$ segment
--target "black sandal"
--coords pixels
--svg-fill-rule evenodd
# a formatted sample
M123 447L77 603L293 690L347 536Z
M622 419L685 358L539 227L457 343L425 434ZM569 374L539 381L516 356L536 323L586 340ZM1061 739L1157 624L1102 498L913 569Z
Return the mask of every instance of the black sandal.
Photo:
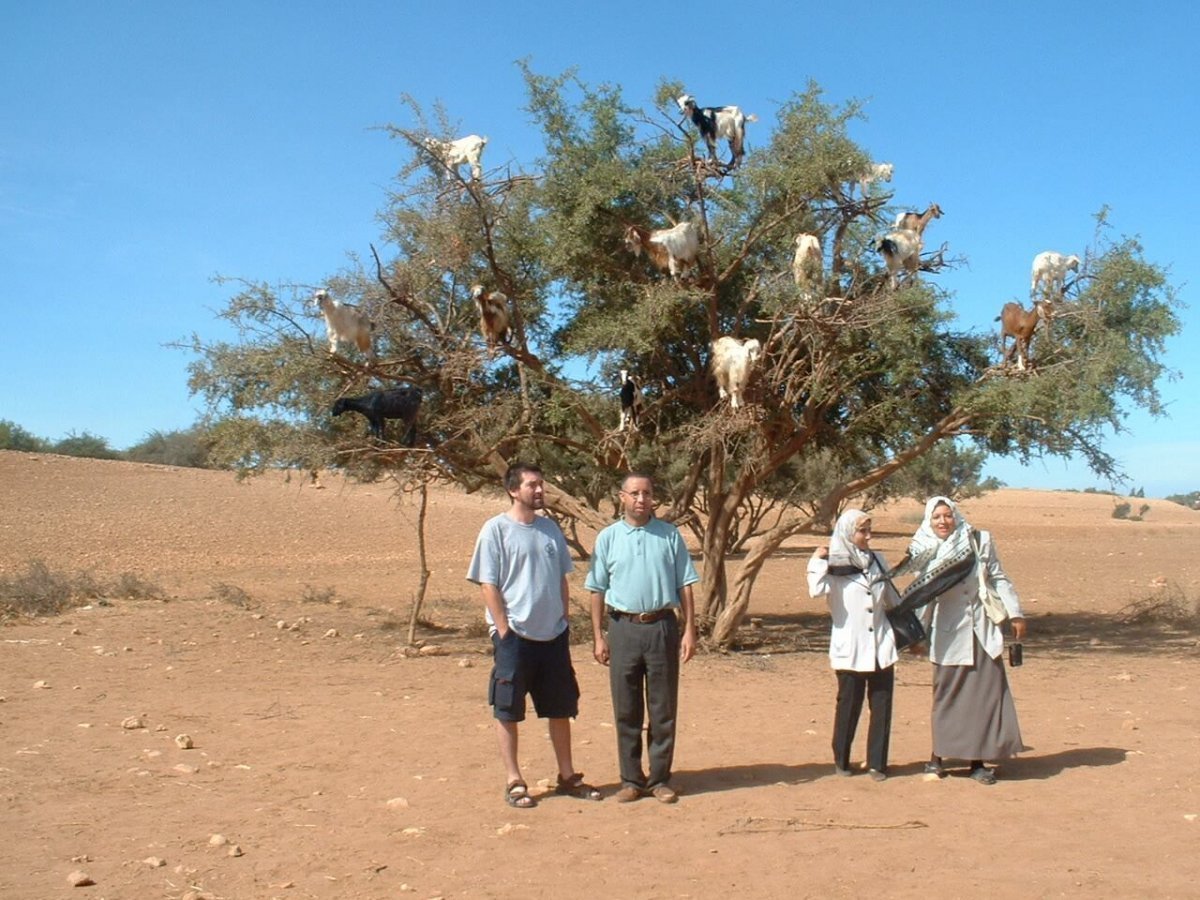
M522 780L518 779L511 782L507 785L505 792L505 800L509 806L520 809L529 809L537 806L537 801L529 792L527 784Z
M558 775L555 794L571 796L576 798L597 801L602 800L602 794L597 788L583 781L583 773L577 772L564 780L562 776Z

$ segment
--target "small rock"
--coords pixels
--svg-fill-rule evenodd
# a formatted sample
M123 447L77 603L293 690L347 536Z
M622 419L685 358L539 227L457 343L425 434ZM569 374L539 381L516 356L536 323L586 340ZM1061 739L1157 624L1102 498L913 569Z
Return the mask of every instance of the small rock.
M395 797L386 801L386 806L393 809L404 808L409 808L409 803L407 799L403 797Z
M1184 819L1189 822L1194 822L1197 818L1197 814L1184 814Z
M228 839L224 835L217 833L210 835L208 842L209 846L223 846L229 843Z
M275 624L276 630L284 630L287 626L286 620L278 620Z
M1138 730L1138 726L1134 719L1127 719L1122 722L1121 726L1122 730Z
M241 847L237 844L231 844L227 852L227 856L234 857L240 857L244 855Z
M161 723L154 728L155 732L166 732L168 729L167 725Z
M77 727L84 728L90 728L92 727L91 723L79 723L78 722Z
M402 830L402 834L406 836L420 836L425 833L425 829L421 827L410 826Z
M78 626L71 629L70 635L81 635L82 633Z
M1127 672L1123 672L1111 677L1115 680L1123 682L1132 682L1135 680L1135 676Z
M335 638L339 637L339 631L335 628L329 628L324 634L324 638Z
M50 686L47 681L43 680L39 680L34 682L35 683L31 686L35 689L49 689Z
M475 665L472 660L465 658L458 660L458 666L462 668L471 668Z
M178 748L186 750L194 748L194 742L190 735L185 733L177 735L174 739L174 742Z
M196 774L199 770L197 766L190 765L181 763L174 766L173 770L182 774Z
M502 836L511 834L518 831L525 830L529 830L529 825L506 823L504 825L497 829L497 834Z
M155 856L151 856L141 860L144 864L152 868L157 868L165 866L166 862L163 858Z
M80 855L74 856L69 860L73 863L87 863L93 861L91 856L87 854Z
M81 870L77 870L72 872L67 876L67 880L73 887L90 886L95 884L95 881L86 873Z
M121 728L128 730L134 730L146 728L144 721L141 716L130 716L121 721Z
M419 650L419 655L423 657L440 656L446 655L446 651L442 647L431 645L421 646Z
M1098 638L1094 637L1089 640L1089 646L1100 646L1103 642Z
M1165 587L1168 582L1167 577L1159 575L1150 580L1150 586L1155 587Z
M149 750L145 750L144 752L147 757L153 759L160 757L163 753L161 751L154 749Z

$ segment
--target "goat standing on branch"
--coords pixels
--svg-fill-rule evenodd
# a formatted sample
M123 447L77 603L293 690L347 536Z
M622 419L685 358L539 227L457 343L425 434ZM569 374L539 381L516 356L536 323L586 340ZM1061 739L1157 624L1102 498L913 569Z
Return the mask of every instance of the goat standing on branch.
M620 369L621 386L620 395L621 413L619 430L623 432L630 428L635 431L639 430L639 420L645 404L640 385L631 377L626 369Z
M859 175L858 181L863 197L867 196L868 186L876 181L891 182L894 171L893 163L869 163L867 169Z
M637 257L644 251L657 269L668 272L674 278L678 278L684 269L692 270L698 259L700 248L699 230L694 223L682 222L669 229L650 230L637 225L630 225L625 229L624 246Z
M415 426L423 395L419 387L405 387L400 388L379 390L358 397L343 397L336 400L332 408L332 415L336 417L348 411L358 412L367 418L371 435L380 440L385 436L385 419L401 419L409 425L401 442L410 448L415 442Z
M1039 284L1043 287L1043 297L1047 300L1052 301L1061 298L1065 290L1065 279L1067 271L1077 271L1080 263L1079 257L1075 255L1066 256L1051 250L1037 254L1033 262L1031 276L1031 297L1036 296Z
M734 168L740 164L745 152L745 126L747 122L757 121L756 115L746 115L736 106L710 107L698 107L695 98L687 94L679 96L676 102L682 113L689 118L699 131L707 146L710 158L716 160L716 146L719 138L726 138L731 152L729 167Z
M320 309L325 322L330 354L336 353L342 341L352 342L371 359L375 359L372 338L373 325L365 314L355 306L341 304L329 295L328 290L320 289L315 292L312 302Z
M737 410L743 406L743 396L754 367L761 354L761 343L756 339L750 339L742 342L732 336L722 336L712 343L713 356L711 362L712 371L717 382L721 399L729 398L731 408Z
M898 230L912 230L923 236L926 226L933 219L942 217L943 211L937 203L931 203L923 213L909 212L904 212L897 215L894 226Z
M424 146L437 161L447 170L456 174L460 165L469 164L473 181L480 181L482 177L481 157L489 139L473 134L453 141L444 141L431 137L425 137Z
M512 334L508 296L498 291L488 291L480 284L474 284L471 290L471 295L476 304L480 314L480 330L487 343L489 353L494 353L497 342L510 346Z
M821 242L817 234L801 233L795 237L796 248L792 266L794 280L802 295L806 300L813 296L813 287L819 285L823 279L823 262Z
M1011 302L1005 304L1000 315L994 320L1001 322L1000 343L1003 363L1008 365L1014 352L1017 354L1017 370L1022 371L1031 365L1030 348L1034 334L1040 321L1045 321L1048 330L1052 309L1050 303L1043 301L1036 301L1032 310L1026 311L1019 303ZM1014 341L1006 350L1006 340L1010 336Z

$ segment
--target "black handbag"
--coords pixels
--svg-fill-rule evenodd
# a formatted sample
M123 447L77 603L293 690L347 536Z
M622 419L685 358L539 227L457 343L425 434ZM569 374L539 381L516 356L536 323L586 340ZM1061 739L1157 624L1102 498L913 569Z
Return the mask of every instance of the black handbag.
M892 628L897 650L902 650L926 640L927 634L915 610L899 607L887 611L887 615Z

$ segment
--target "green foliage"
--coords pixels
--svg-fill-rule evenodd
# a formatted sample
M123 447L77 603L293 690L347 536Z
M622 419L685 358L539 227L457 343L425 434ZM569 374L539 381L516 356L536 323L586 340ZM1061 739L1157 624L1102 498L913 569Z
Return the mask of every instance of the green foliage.
M121 458L121 454L109 447L107 439L85 431L78 434L71 432L64 438L54 443L50 449L55 453L70 456L99 459L117 460Z
M1170 501L1185 506L1191 509L1200 509L1200 491L1193 491L1186 494L1174 494L1164 498Z
M213 425L210 459L250 472L278 466L344 466L365 478L448 479L473 489L494 482L508 459L520 457L544 464L556 514L602 526L618 473L633 466L654 472L667 502L659 512L693 527L705 554L701 602L706 617L740 618L736 603L726 609L725 557L757 533L771 538L823 521L851 498L974 492L986 454L1082 456L1103 477L1119 474L1101 439L1134 407L1158 414L1165 340L1179 330L1174 289L1133 238L1111 238L1103 211L1083 265L1037 348L1036 369L1017 374L997 364L993 335L959 330L935 276L947 265L939 252L923 255L921 276L892 289L871 244L892 215L885 196L858 197L849 186L870 159L847 135L859 104L828 105L815 84L784 100L773 123L753 123L755 151L734 172L713 163L674 103L678 82L660 82L649 110L631 104L617 85L585 85L571 72L544 77L523 64L530 118L542 132L543 153L532 175L510 164L477 182L447 172L430 155L423 138L459 132L439 106L429 114L409 97L412 126L387 128L406 158L381 216L389 251L328 278L333 297L358 304L375 323L375 362L352 350L329 354L308 287L242 282L223 315L238 331L237 341L211 344L193 336L190 386L206 400ZM335 398L393 384L417 384L425 392L415 449L370 439L356 414L333 420L328 413ZM703 237L695 275L673 280L624 245L629 225L657 228L693 222ZM710 372L711 341L722 335L759 339L764 351L739 412L720 400ZM508 295L514 343L492 354L482 345L470 289L475 282ZM819 234L828 263L825 281L810 293L796 287L790 272L796 234ZM623 367L642 383L648 406L640 432L618 432L617 371ZM745 565L738 578L742 609L756 570Z
M31 452L45 452L50 450L50 442L35 436L19 425L8 420L0 420L0 450L9 450Z
M190 429L165 432L153 430L140 442L129 448L125 453L125 458L131 461L183 467L210 468L209 456L212 440L208 431L200 426L194 426Z

